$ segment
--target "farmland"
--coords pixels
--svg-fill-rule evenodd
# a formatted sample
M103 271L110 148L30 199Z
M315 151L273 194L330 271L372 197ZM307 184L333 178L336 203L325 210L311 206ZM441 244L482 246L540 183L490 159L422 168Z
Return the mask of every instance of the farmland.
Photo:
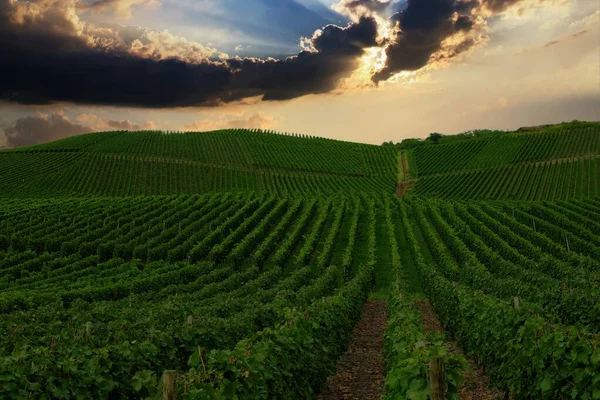
M0 151L0 398L161 398L163 370L176 371L178 399L316 398L353 338L353 330L368 299L384 299L388 303L386 332L383 341L385 399L430 398L429 362L441 356L446 368L446 398L459 398L470 365L483 366L491 388L516 399L600 399L600 124L569 124L540 130L430 144L406 150L302 136L240 130L201 133L109 132L81 135L41 145ZM424 324L422 303L428 302L445 333L433 332ZM462 354L447 350L452 346L460 347Z

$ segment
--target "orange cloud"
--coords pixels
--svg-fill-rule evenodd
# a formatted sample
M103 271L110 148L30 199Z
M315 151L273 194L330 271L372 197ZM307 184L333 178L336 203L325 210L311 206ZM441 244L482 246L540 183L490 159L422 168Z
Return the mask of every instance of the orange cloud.
M278 121L274 117L266 115L261 112L256 112L251 114L246 115L236 118L230 118L223 116L217 119L210 119L200 120L184 126L184 131L207 131L223 129L239 129L243 128L262 129L270 129L277 125Z

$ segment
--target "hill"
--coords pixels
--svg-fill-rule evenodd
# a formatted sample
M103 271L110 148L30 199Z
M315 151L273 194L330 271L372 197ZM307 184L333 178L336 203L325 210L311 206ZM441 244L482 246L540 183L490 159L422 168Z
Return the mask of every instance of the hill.
M463 199L503 199L546 200L580 198L599 194L598 180L600 164L598 160L600 153L600 123L572 123L495 135L459 140L450 140L445 143L425 145L404 152L408 160L406 179L413 185L415 194Z
M396 184L397 160L395 150L376 146L311 137L275 134L261 131L234 130L181 134L157 132L106 132L81 135L46 144L0 151L0 196L128 195L189 194L222 191L256 191L263 192L329 194L359 190L365 192L391 192Z
M181 399L256 399L335 398L335 377L343 380L342 391L361 396L369 384L386 399L431 398L431 360L440 360L445 368L444 397L538 399L595 399L600 391L600 212L599 183L600 124L571 125L476 137L449 139L407 150L309 137L243 130L180 134L156 132L106 132L76 136L48 144L0 151L0 398L161 398L164 376L177 375L175 389Z

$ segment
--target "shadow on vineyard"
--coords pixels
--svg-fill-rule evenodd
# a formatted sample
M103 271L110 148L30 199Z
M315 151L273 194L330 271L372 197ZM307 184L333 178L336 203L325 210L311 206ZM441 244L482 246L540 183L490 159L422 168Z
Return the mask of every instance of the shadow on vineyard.
M0 397L10 399L178 398L187 399L297 399L311 398L456 399L470 387L482 386L463 377L480 376L486 390L514 399L600 399L600 123L572 123L501 134L445 138L412 146L379 146L258 130L227 130L192 133L136 132L120 131L86 134L38 145L0 151ZM435 330L423 323L422 305L427 303L428 318L437 321ZM377 309L363 317L365 303Z

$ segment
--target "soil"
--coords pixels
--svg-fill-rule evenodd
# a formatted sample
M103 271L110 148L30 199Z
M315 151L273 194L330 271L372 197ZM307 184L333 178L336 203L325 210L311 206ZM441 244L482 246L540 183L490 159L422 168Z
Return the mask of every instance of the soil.
M399 182L397 186L396 193L397 197L403 197L404 194L410 189L414 186L415 181L413 180L408 180L410 181L405 181Z
M504 392L491 387L488 377L484 374L483 369L478 366L473 359L467 359L471 367L471 371L465 372L463 379L463 383L459 391L459 399L464 400L503 400L507 398ZM428 300L416 301L421 312L423 324L426 330L441 333L445 333L438 318L434 312ZM454 341L446 340L445 345L450 353L464 356L464 354Z
M322 393L318 396L318 400L368 400L381 399L383 395L383 387L385 376L383 361L383 336L386 328L387 318L387 302L383 300L368 300L365 305L360 321L355 326L349 347L338 363L336 374L329 377Z
M410 180L410 172L408 163L407 156L406 152L402 151L401 154L401 158L402 166L405 178L405 180Z

